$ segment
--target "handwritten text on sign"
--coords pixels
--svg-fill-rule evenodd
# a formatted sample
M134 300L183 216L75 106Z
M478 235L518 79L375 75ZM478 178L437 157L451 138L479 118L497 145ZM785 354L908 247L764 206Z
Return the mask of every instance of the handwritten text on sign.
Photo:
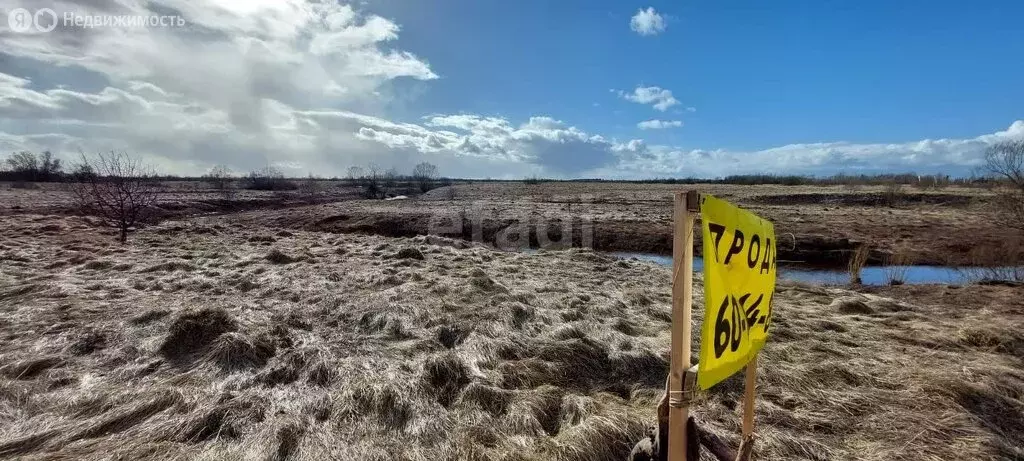
M705 315L701 331L702 343L699 362L698 387L707 389L742 369L764 345L771 320L773 296L776 278L776 240L772 223L727 202L709 195L702 195L700 212L702 217L705 302Z

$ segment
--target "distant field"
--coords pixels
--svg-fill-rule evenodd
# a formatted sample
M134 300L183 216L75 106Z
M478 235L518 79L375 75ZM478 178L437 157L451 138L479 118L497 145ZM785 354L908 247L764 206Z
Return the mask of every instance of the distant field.
M673 191L692 189L729 199L774 221L779 241L780 259L836 267L844 267L851 251L863 243L872 249L870 264L882 264L895 252L913 264L944 265L1018 265L1024 263L1024 238L1020 232L992 225L993 193L984 189L960 187L922 190L905 186L892 197L884 186L793 186L687 185L586 182L476 182L438 188L416 198L409 187L396 189L392 193L409 193L411 199L390 201L360 199L359 190L342 181L321 181L316 193L240 191L228 197L201 182L166 182L160 197L164 217L180 217L200 213L254 211L236 216L239 221L251 224L271 223L285 228L337 232L357 232L391 236L426 235L437 222L457 216L463 225L444 231L448 236L494 244L498 236L517 223L528 222L529 246L540 247L537 230L545 230L557 240L562 230L571 228L573 244L585 244L599 250L669 254L671 250L671 203ZM51 212L75 211L69 195L59 184L43 184L41 189L16 189L0 187L0 214L47 210Z

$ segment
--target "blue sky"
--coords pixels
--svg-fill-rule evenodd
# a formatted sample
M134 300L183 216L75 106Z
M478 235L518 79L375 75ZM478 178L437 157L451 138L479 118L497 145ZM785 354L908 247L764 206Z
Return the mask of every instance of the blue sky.
M319 5L300 0L261 1L97 0L95 8L57 0L18 5L30 9L47 6L62 14L171 14L188 22L186 28L78 28L62 24L49 33L18 33L0 28L0 109L0 150L129 150L151 157L157 166L183 173L199 172L221 162L240 172L267 163L295 173L342 174L349 166L374 164L403 170L427 160L453 175L484 177L588 177L711 176L758 172L818 174L900 171L968 173L991 143L1024 136L1024 26L1023 2L741 1L438 1L385 0Z
M836 140L890 142L927 138L976 136L1024 116L1024 35L1022 2L935 2L849 1L696 2L548 1L536 0L517 2L420 2L409 9L409 2L387 1L370 3L403 25L399 46L426 57L441 77L420 100L411 116L427 111L498 114L521 120L539 112L600 132L625 137L639 136L636 121L660 116L682 119L686 126L665 139L693 147L751 149L790 143ZM641 83L670 89L683 106L698 108L697 113L660 113L613 98L608 89L631 89ZM630 16L649 6L668 19L666 30L655 36L640 36L628 27Z

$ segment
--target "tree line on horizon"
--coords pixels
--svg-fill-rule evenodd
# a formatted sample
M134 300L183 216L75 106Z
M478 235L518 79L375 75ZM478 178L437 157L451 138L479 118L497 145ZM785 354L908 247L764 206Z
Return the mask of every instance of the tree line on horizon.
M745 174L711 178L703 177L674 177L631 179L614 179L592 178L565 179L545 178L536 176L524 178L522 182L533 184L548 182L597 182L651 184L702 184L816 186L886 186L894 184L915 186L924 189L950 186L989 187L1016 182L1013 173L1006 174L1006 162L995 162L991 153L1003 146L1011 146L1022 142L1008 142L993 147L986 156L986 164L967 176L954 176L942 174L891 173L863 174L840 173L827 176L760 174ZM254 190L295 190L303 187L295 181L344 181L362 188L368 198L380 196L383 190L391 188L398 182L413 183L423 192L458 181L487 182L502 182L511 180L470 179L442 177L436 165L423 161L413 167L410 173L402 175L397 168L383 168L376 164L349 167L344 178L315 176L311 174L306 177L289 177L279 168L270 165L255 169L243 175L235 174L227 165L215 165L205 174L198 176L163 175L148 169L143 177L159 180L206 181L218 189L224 189L241 180L242 188ZM87 162L78 162L66 171L63 162L48 151L38 154L23 151L12 153L0 167L0 181L17 182L78 182L93 174ZM997 163L1004 163L1003 168L992 168Z
M253 190L267 190L276 191L301 189L302 185L295 181L342 181L337 176L326 178L310 174L304 178L287 176L281 169L270 165L252 170L243 175L235 174L227 165L217 164L201 176L183 176L158 173L150 168L141 168L136 172L140 178L163 181L207 181L214 189L228 189L241 180L243 188ZM65 171L65 163L48 151L37 154L25 151L11 153L0 165L0 181L23 183L50 182L78 182L90 179L97 174L93 165L94 160L82 155L80 161ZM350 167L344 181L369 188L375 192L394 186L398 182L414 183L423 193L435 187L437 183L451 184L451 179L441 177L437 166L427 162L421 162L413 167L410 173L402 174L395 168L384 169L372 163L365 168L357 166ZM131 158L126 154L110 153L110 155ZM100 154L99 158L108 156Z

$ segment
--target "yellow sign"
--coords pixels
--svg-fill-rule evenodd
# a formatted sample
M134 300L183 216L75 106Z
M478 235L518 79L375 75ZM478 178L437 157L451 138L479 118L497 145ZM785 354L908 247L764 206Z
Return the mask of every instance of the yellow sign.
M772 313L772 306L776 277L776 242L773 224L750 212L710 195L702 195L700 212L702 221L705 313L701 334L702 338L697 379L700 389L707 389L742 369L760 350L766 340Z

